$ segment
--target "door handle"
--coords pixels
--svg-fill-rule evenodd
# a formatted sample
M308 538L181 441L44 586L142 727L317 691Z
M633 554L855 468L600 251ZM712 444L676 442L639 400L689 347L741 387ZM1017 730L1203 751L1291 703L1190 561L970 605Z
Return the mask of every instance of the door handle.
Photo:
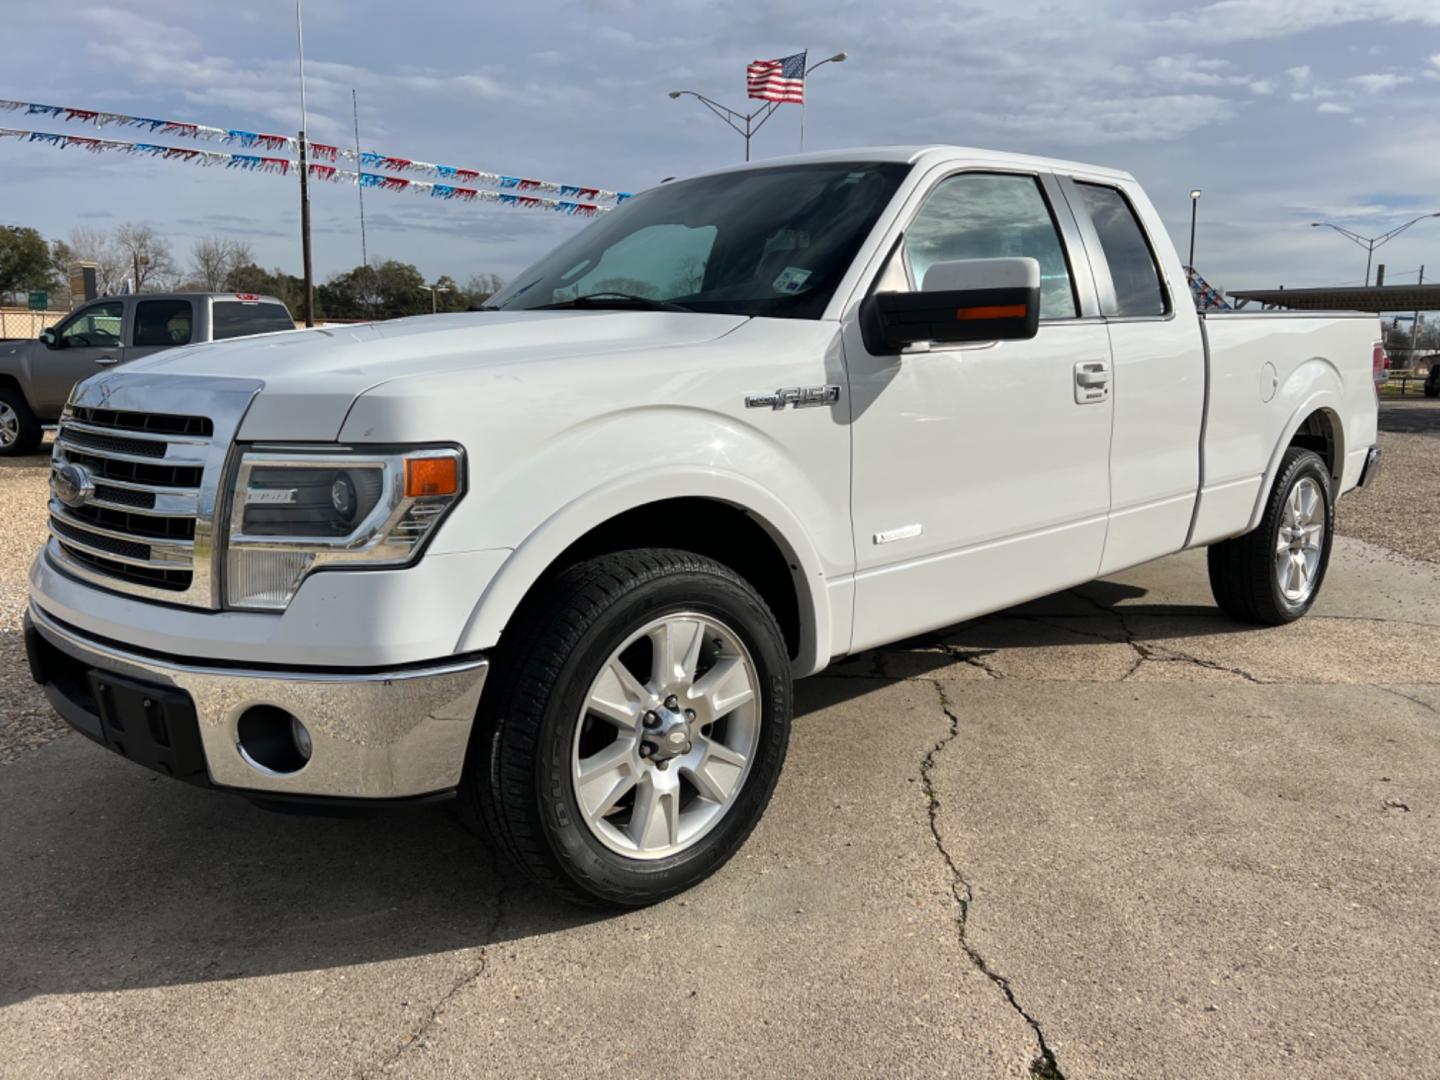
M1074 399L1077 404L1087 404L1103 402L1108 396L1111 377L1109 361L1104 360L1078 362L1074 367Z
M98 365L103 366L107 366L117 364L119 361L118 357L108 356L97 357L94 362Z

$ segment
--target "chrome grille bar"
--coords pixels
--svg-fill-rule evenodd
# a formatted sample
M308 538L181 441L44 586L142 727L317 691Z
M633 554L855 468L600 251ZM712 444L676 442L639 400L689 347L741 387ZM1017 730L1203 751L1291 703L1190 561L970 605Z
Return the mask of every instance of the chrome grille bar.
M66 437L67 424L62 420L54 445L57 449L141 465L158 465L189 467L203 467L206 462L207 454L198 451L188 455L183 453L171 454L167 446L164 456L154 456L126 453L108 449L103 449Z

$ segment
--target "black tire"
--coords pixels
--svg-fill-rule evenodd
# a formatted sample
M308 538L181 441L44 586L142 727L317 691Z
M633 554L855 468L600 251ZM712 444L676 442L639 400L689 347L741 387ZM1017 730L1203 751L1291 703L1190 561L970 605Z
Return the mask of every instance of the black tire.
M43 433L40 423L31 410L23 394L17 389L10 387L0 387L0 403L14 415L17 429L15 436L8 441L0 428L0 457L18 456L34 452L42 441Z
M1209 580L1216 603L1227 614L1240 621L1279 626L1294 621L1306 613L1319 595L1328 565L1334 533L1334 502L1331 476L1322 459L1314 451L1292 446L1284 455L1277 478L1258 527L1249 533L1208 547ZM1306 477L1316 481L1324 500L1324 538L1309 594L1299 601L1288 600L1281 588L1275 574L1275 557L1285 504L1296 484Z
M743 844L768 804L785 758L792 710L791 675L783 634L757 590L731 569L701 556L678 550L642 549L597 557L567 569L539 591L512 620L496 653L471 742L460 791L462 817L479 820L499 845L532 879L576 903L592 906L639 907L655 903L695 885L721 867ZM742 639L757 669L761 694L758 747L736 800L708 833L680 853L657 860L630 859L605 846L581 819L571 774L571 753L584 702L596 673L628 636L658 616L677 611L697 611L720 619Z
M1440 386L1435 387L1424 387L1424 394L1426 398L1432 398L1440 397Z

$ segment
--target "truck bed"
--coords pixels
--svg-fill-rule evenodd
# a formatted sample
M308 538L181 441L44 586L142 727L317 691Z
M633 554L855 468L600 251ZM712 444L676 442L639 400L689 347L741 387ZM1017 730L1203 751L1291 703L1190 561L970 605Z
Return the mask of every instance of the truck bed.
M1376 442L1376 411L1372 370L1372 351L1381 338L1377 316L1361 313L1235 312L1205 313L1201 321L1207 353L1206 415L1201 440L1201 496L1189 546L1197 546L1247 531L1258 521L1261 499L1291 433L1318 411L1320 432L1331 444L1332 471L1338 495L1356 486L1367 449Z

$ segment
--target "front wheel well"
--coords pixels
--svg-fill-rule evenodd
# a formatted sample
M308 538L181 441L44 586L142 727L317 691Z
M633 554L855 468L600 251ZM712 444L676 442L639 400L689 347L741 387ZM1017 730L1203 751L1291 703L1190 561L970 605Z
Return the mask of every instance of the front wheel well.
M20 382L15 376L8 374L0 374L0 389L7 389L17 391L28 405L28 399Z
M802 572L766 527L748 512L732 504L705 498L678 498L654 502L626 511L591 529L566 548L527 592L522 607L544 583L576 563L600 555L640 548L674 548L705 556L733 569L750 583L768 604L784 635L787 650L792 660L800 654L802 634L796 576Z

